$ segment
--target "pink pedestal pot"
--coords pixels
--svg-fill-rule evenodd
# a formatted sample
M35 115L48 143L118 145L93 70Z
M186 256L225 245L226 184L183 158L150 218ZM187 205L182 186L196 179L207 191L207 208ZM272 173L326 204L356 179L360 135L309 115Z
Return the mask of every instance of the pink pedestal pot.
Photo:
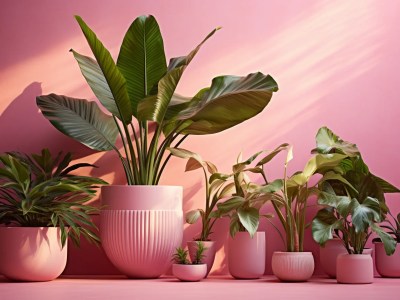
M182 187L178 186L102 186L102 202L103 208L100 215L100 233L103 247L110 261L123 273L132 278L156 278L164 274L171 264L171 257L176 248L181 244L183 232Z
M265 273L265 259L266 253L265 232L257 232L253 238L251 238L248 232L237 232L234 238L229 238L228 262L230 275L238 279L254 279L259 278Z
M215 246L215 242L213 241L203 241L204 246L207 248L204 252L204 256L203 261L207 266L207 270L206 275L207 277L213 265L215 257L216 251ZM189 253L190 258L193 262L195 255L197 248L197 241L190 241L188 242L187 242Z
M364 254L340 254L337 258L337 281L340 283L350 283L354 284L369 283L373 283L373 261L371 256L368 252Z
M207 268L206 264L189 265L179 264L173 264L172 269L173 275L182 281L199 281L204 278L206 277L207 269Z
M338 255L348 253L346 249L343 244L342 240L338 239L333 239L326 242L325 246L320 248L320 261L322 268L327 275L332 278L336 278L336 260Z
M396 246L396 249L393 255L389 256L385 252L383 243L379 242L375 244L375 262L378 273L383 277L400 277L400 246L399 242Z
M12 280L21 281L49 281L55 279L62 273L65 268L67 260L67 245L62 249L60 237L61 233L58 227L0 227L0 273Z
M306 281L312 276L314 269L314 260L313 256L311 252L274 252L272 258L272 269L275 276L282 281L297 282Z

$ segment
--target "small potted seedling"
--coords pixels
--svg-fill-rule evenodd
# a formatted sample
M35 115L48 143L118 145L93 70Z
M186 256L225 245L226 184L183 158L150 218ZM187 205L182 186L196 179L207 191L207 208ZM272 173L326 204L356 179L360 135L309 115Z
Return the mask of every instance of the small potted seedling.
M205 277L207 273L207 265L203 261L204 257L204 253L207 248L205 247L203 242L199 241L195 243L197 244L197 248L194 258L191 263L188 257L188 251L180 247L176 249L176 251L172 258L174 263L172 269L173 275L182 281L199 281Z

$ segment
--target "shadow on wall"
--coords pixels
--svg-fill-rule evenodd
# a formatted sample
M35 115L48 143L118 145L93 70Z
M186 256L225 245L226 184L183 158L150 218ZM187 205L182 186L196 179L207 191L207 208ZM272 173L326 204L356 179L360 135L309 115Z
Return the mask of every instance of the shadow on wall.
M33 82L24 89L20 95L16 97L0 115L0 136L2 140L0 152L12 151L27 152L27 153L38 152L43 148L48 147L53 153L67 149L73 153L75 158L82 158L94 152L88 148L84 147L80 144L58 132L41 114L36 105L36 96L41 95L42 93L41 83L37 82Z

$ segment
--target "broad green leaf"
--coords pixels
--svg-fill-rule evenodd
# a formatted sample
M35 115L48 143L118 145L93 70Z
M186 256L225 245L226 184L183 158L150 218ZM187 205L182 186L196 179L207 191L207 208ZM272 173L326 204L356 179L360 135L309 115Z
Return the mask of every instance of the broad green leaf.
M189 159L188 160L185 171L189 171L197 169L201 167L205 170L206 166L205 167L205 163L202 159L199 154L190 151L185 149L179 148L172 148L170 147L166 149L168 149L172 155L185 159Z
M240 222L237 214L235 214L231 219L229 228L231 237L234 238L236 234L240 229Z
M95 102L90 102L83 99L78 99L52 94L44 96L37 96L37 104L45 117L60 131L66 135L73 138L92 149L100 151L106 151L115 149L115 142L117 137L118 131L113 118L102 112Z
M168 67L168 72L159 80L157 96L156 100L149 97L150 105L144 100L140 102L138 107L139 117L140 120L151 120L161 124L167 113L167 111L176 88L180 80L182 75L186 68L192 60L206 40L212 36L218 29L218 28L209 33L204 40L193 50L186 56L171 59L170 63ZM151 104L154 108L152 111L148 109Z
M253 73L245 77L231 76L222 76L214 78L210 89L204 93L200 101L196 100L196 104L181 112L178 117L178 120L189 120L194 121L187 128L183 130L182 134L192 134L199 135L216 133L225 130L253 117L262 111L270 101L273 93L278 90L277 84L271 76L260 73Z
M397 242L391 235L386 232L381 228L380 228L378 224L372 223L371 224L371 228L379 237L383 243L384 245L385 251L387 255L391 255L395 252L396 248Z
M347 216L352 208L351 205L352 202L350 198L346 196L337 196L333 194L322 191L320 191L318 195L318 204L323 205L329 206L337 209L339 213L342 217L347 217Z
M153 88L166 73L167 68L163 41L159 26L155 18L151 16L141 16L135 19L127 31L123 40L117 62L117 66L126 80L127 85L127 89L131 103L133 114L137 117L137 107L140 100L150 95Z
M272 160L273 158L283 150L289 149L288 148L289 144L285 143L279 146L271 152L257 163L256 166L260 166L265 164Z
M234 210L236 210L240 207L242 206L245 201L245 200L243 197L235 196L221 203L219 203L217 204L218 210L221 214L226 214Z
M196 210L189 211L186 215L186 222L189 224L194 224L202 215L202 211L200 209L196 209Z
M320 169L332 168L338 166L343 159L347 157L347 155L339 154L334 153L336 154L317 154L312 157L307 163L303 171L304 174L308 179Z
M321 245L323 245L329 240L333 238L333 230L341 228L342 220L336 218L332 211L327 209L323 209L318 212L316 216L312 222L312 234L315 241Z
M359 151L356 145L342 140L336 135L327 127L323 127L318 130L316 137L316 141L317 145L316 151L323 154L334 153L334 152L341 153L346 155L351 156L359 155Z
M355 199L353 199L351 204L352 206L352 218L351 220L356 232L356 233L365 231L369 227L372 222L378 222L382 221L381 216L379 202L378 200L374 198L369 197L361 204Z
M309 179L303 172L299 172L294 174L287 180L287 187L289 188L293 187L297 187L305 185L308 181Z
M373 175L372 174L373 179L380 187L384 193L396 193L400 192L400 190L396 187L383 179L377 176Z
M353 187L349 181L348 181L342 176L341 175L331 171L328 171L328 172L324 174L322 178L319 180L318 184L321 184L326 181L336 180L339 181L347 186L357 193L359 192Z
M247 165L251 164L263 151L259 151L246 160L242 162L236 163L238 164L233 165L233 172L236 173L241 172L245 169Z
M230 183L226 184L222 190L219 195L219 198L223 198L229 196L231 196L234 192L235 194L235 184L232 182L228 182Z
M232 177L232 175L220 173L215 173L211 175L209 179L209 181L210 185L213 181L218 180L225 180L225 181L231 177Z
M75 16L75 17L81 28L101 70L114 100L119 113L116 116L120 118L125 124L129 124L132 119L132 109L128 94L126 87L126 81L113 60L109 52L91 29L87 25L80 16Z
M246 207L248 208L242 207L244 208L238 208L237 212L240 222L243 226L249 233L252 238L257 231L259 224L259 211L256 209L252 207Z
M70 50L73 54L78 63L82 73L93 92L99 100L104 107L111 113L116 116L120 119L122 119L116 103L112 92L104 75L102 70L98 64L95 60L89 57L82 55L71 49Z
M277 179L273 181L266 185L259 187L259 189L257 189L257 192L262 193L275 193L282 190L283 188L283 180L281 179Z

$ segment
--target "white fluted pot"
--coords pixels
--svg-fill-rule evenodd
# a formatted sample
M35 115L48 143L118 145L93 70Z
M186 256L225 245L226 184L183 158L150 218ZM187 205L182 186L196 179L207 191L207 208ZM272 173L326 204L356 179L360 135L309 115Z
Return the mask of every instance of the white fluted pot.
M175 250L182 243L183 230L182 187L178 186L102 186L102 205L100 227L100 233L103 247L108 257L117 269L131 278L157 278L166 272L171 264L171 257Z
M274 274L279 280L284 281L295 282L306 281L312 276L314 269L314 260L313 256L311 252L274 252L272 258L272 269Z

